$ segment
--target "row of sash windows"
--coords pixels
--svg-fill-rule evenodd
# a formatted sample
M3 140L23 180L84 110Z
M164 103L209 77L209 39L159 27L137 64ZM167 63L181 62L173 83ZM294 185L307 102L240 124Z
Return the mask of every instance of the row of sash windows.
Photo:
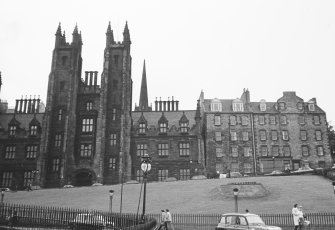
M4 171L2 174L2 180L1 187L10 187L12 186L13 178L13 172L9 171ZM23 177L23 183L24 187L28 186L29 183L33 183L31 182L35 179L34 177L34 173L31 171L25 171Z
M27 159L35 159L37 157L38 145L29 145L25 147L27 148L26 149L25 156ZM4 158L7 159L15 159L16 151L16 146L14 145L9 145L5 147L5 151Z
M159 124L159 133L167 133L168 128L168 124L164 122L160 123ZM189 130L189 126L187 122L184 122L180 123L180 132L183 133L187 133ZM147 127L146 123L139 123L138 132L140 134L145 134L146 132Z
M190 169L179 169L179 180L189 180L191 175L190 174ZM169 176L169 171L166 169L159 169L158 172L157 177L158 175L158 181L165 181ZM144 181L143 180L143 171L141 170L137 170L136 173L136 180L140 182Z
M219 115L215 115L214 118L214 125L216 126L220 126L221 124L221 116ZM234 126L238 124L236 116L230 116L229 119L230 125L233 126ZM245 126L248 125L249 125L249 118L246 116L241 116L241 124ZM276 125L277 124L277 120L276 116L270 115L269 118L269 124L274 125ZM258 118L258 123L261 125L265 125L266 123L265 119L266 120L264 115L259 115ZM288 124L287 118L285 115L281 115L280 118L280 124L284 125ZM313 121L314 125L319 125L321 124L320 120L320 116L316 115L314 116L313 117ZM298 117L298 123L302 125L303 125L307 122L305 120L305 116L301 116L303 115L299 116Z
M179 143L179 155L182 156L189 156L190 154L190 144L186 142L183 142ZM168 156L169 154L169 144L167 143L159 143L157 146L159 156ZM137 156L144 156L144 154L147 154L147 150L148 148L147 144L143 143L139 143L138 145L137 143L137 151L136 149Z
M32 136L36 136L37 134L38 126L36 125L31 125L29 128L29 135ZM16 125L10 125L9 128L9 136L13 137L14 136L16 135L17 127Z

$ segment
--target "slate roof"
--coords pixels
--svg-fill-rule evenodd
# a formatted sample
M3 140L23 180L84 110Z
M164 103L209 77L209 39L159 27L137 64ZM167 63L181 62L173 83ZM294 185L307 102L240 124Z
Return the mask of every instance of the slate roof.
M164 115L168 121L168 126L171 127L172 125L179 126L179 122L183 115L184 112L186 117L189 121L189 127L192 127L195 123L195 119L196 110L185 110L183 111L164 111ZM148 127L149 126L157 126L160 119L162 115L163 111L143 111L143 116L147 122ZM141 117L142 113L141 111L133 111L132 114L134 124L135 126Z
M19 122L19 127L28 130L29 128L29 126L30 122L34 120L34 114L15 114L15 120ZM8 125L12 120L14 118L14 114L10 113L0 114L0 129L3 128L4 130L8 130ZM41 125L42 123L42 118L43 120L44 113L40 113L36 114L36 119ZM35 120L34 122L36 122Z

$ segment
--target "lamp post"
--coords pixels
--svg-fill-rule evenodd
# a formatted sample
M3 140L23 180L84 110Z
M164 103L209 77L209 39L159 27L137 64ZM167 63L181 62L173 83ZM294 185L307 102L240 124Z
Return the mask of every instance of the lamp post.
M143 210L142 214L141 221L144 222L145 213L146 197L146 192L147 174L150 172L151 168L151 159L149 155L148 154L144 154L144 156L142 156L141 165L141 169L143 172L144 191L143 198Z
M275 169L275 157L273 155L272 160L273 158L273 172Z
M4 199L5 189L1 189L1 203L0 204L3 204L4 203Z
M109 208L111 214L112 212L112 203L114 192L114 190L109 190L110 205Z
M237 214L238 210L238 197L239 189L238 188L234 188L233 191L235 202L235 211Z

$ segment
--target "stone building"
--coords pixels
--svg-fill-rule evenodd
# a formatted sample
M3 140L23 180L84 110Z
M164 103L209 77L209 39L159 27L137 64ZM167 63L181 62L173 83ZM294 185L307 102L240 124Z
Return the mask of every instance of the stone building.
M327 133L327 126L326 113L317 105L315 97L307 102L297 96L295 92L284 92L282 97L275 102L266 102L264 99L259 102L250 102L250 90L244 90L241 98L233 99L205 99L203 91L200 96L201 112L204 121L205 139L205 148L206 166L208 173L212 174L229 172L240 172L243 174L263 174L278 170L282 171L286 169L295 170L301 167L330 167L332 162Z
M25 188L28 184L28 183L34 186L38 185L39 173L37 167L40 154L40 148L42 129L42 122L44 107L40 100L35 98L31 99L22 99L16 100L16 105L14 110L8 109L7 102L1 100L0 107L0 165L1 187L10 187L15 190Z
M109 23L107 29L102 72L99 76L98 71L83 71L82 48L82 36L76 25L72 34L72 41L68 42L59 24L55 36L55 44L52 56L51 70L49 76L46 106L38 99L20 99L16 101L15 109L9 109L5 101L0 102L0 187L25 188L28 182L45 187L58 187L68 184L79 186L95 183L116 184L131 180L142 180L142 173L140 169L141 157L147 153L152 159L152 169L148 179L152 181L163 181L168 179L187 180L196 175L205 175L212 176L218 172L237 171L247 174L263 174L278 169L290 168L295 169L307 164L311 167L326 167L331 165L330 151L328 144L326 114L318 107L315 99L305 102L293 92L287 92L275 102L251 102L249 90L244 90L242 97L234 100L220 99L205 99L203 91L193 110L181 110L179 101L172 98L164 101L155 99L154 106L149 106L146 67L144 62L139 104L132 110L131 42L129 30L126 22L121 43L116 41ZM2 84L0 74L0 90Z
M179 111L179 101L173 99L165 101L155 99L155 110L148 106L148 102L145 65L144 65L139 105L132 113L133 124L132 129L131 148L133 167L133 172L136 180L142 180L141 157L145 154L149 154L152 159L152 169L147 180L159 181L163 181L169 178L174 178L180 180L187 180L196 175L203 175L205 163L204 159L203 142L201 132L201 120L199 103L196 110Z

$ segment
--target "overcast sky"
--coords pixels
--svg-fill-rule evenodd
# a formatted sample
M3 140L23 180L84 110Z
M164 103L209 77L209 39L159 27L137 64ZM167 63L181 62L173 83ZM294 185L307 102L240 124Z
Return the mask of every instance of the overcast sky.
M294 91L305 101L315 97L319 106L326 111L328 120L335 124L334 88L335 64L335 1L305 0L272 1L268 0L260 1L249 0L243 1L204 0L134 1L72 1L2 0L0 18L0 69L3 83L0 98L8 101L10 106L14 108L15 100L24 95L39 95L45 103L46 99L48 76L51 69L51 61L56 31L59 21L66 34L67 41L71 42L73 29L77 23L83 39L83 71L99 71L99 77L102 71L106 29L110 20L116 41L122 41L122 33L127 20L132 41L131 52L132 58L133 104L138 103L144 58L146 62L149 103L153 103L156 97L166 100L171 96L180 101L180 109L195 109L197 100L202 89L206 98L232 99L241 97L244 88L248 88L251 94L251 101L275 101L282 96L282 91Z

